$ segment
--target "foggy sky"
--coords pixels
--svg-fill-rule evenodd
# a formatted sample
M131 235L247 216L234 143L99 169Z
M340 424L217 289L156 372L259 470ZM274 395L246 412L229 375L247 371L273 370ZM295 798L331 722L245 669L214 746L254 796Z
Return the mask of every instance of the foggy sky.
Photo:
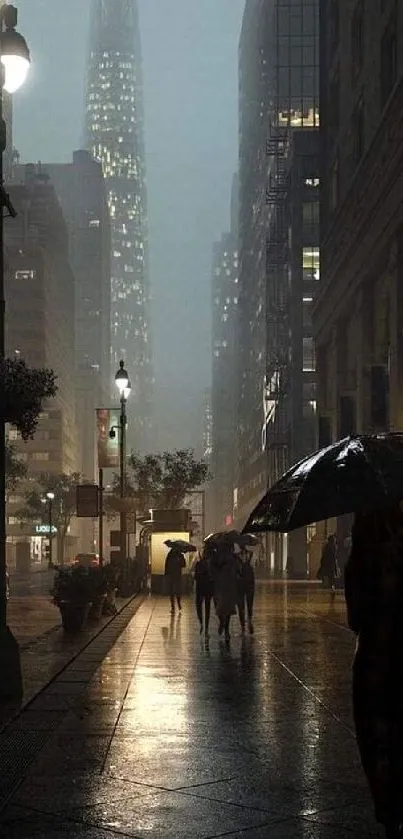
M139 0L143 60L148 184L150 259L153 302L152 325L156 389L156 414L161 448L194 444L203 391L210 383L211 350L210 323L210 276L212 243L228 228L231 179L237 165L237 90L237 50L244 0ZM29 82L14 98L14 144L21 154L22 162L42 160L48 162L68 161L82 142L85 61L87 44L89 0L19 0L19 29L26 37L32 52L33 65Z

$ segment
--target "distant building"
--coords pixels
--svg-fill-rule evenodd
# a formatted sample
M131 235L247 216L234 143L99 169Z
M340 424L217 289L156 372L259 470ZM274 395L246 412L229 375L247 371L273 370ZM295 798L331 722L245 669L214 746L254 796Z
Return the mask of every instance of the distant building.
M236 447L237 443L236 420L237 387L236 374L238 279L237 199L237 183L233 191L233 230L222 235L221 240L213 246L212 281L212 441L211 470L212 474L211 491L213 498L212 508L215 518L212 528L219 530L232 523L234 500L234 492L236 469Z
M239 210L238 393L238 472L236 491L238 523L242 524L267 487L283 473L297 449L298 429L296 425L303 399L302 388L309 394L303 368L303 352L312 354L310 376L315 373L312 334L303 333L302 319L303 297L310 297L303 289L301 277L319 270L318 233L315 246L305 251L302 214L309 211L303 205L312 201L312 193L308 196L309 185L298 182L298 177L305 177L301 157L315 157L315 138L319 124L319 0L302 0L291 9L278 0L268 3L246 0L239 52L240 127L239 144L240 185ZM287 539L268 539L267 550L272 570L282 573L287 563ZM310 178L318 186L318 171L311 159L306 166ZM313 389L309 401L314 409ZM301 563L307 562L302 548ZM306 138L311 133L312 145Z
M110 225L105 184L100 163L93 160L87 151L74 151L72 164L41 164L41 170L49 174L60 202L68 230L70 263L75 279L75 361L77 370L99 372L104 395L108 399L111 387L110 272Z
M138 449L146 448L150 436L151 406L153 377L151 359L149 269L148 260L147 205L141 56L139 22L136 0L92 0L90 43L87 71L85 118L86 146L96 160L101 162L106 183L111 225L111 313L112 375L118 367L120 359L124 359L131 378L132 396L128 405L129 419L128 431L130 443Z
M351 433L401 430L403 426L403 339L402 335L403 279L403 22L401 4L394 1L340 4L325 0L321 5L321 97L322 107L321 144L322 191L321 199L321 275L314 319L318 363L319 441L322 445ZM339 542L343 543L345 522L339 521Z
M58 393L43 409L34 439L24 443L15 429L10 429L9 436L19 455L27 464L29 478L34 479L44 472L58 473L75 471L77 467L77 442L75 408L74 331L74 279L69 262L68 239L66 226L54 188L46 174L38 175L33 167L26 167L26 183L10 187L10 197L18 213L17 218L8 220L5 227L6 299L6 356L24 358L30 366L52 368L57 374ZM22 529L16 518L16 512L23 500L18 494L9 498L7 530L11 544L25 535L31 537L32 554L38 554L41 540L35 537L35 523Z
M42 164L41 169L50 175L60 202L67 226L69 239L69 257L75 280L75 353L77 416L81 418L78 441L80 470L85 477L92 480L96 476L97 465L95 455L95 409L110 404L111 380L111 331L110 324L111 312L110 289L111 264L110 243L110 222L105 183L101 164L93 159L88 151L74 151L72 164Z

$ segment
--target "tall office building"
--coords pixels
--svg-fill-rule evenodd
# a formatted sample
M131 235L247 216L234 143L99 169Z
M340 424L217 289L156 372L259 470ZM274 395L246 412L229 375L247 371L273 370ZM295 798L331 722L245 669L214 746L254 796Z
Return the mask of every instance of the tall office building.
M231 212L231 231L222 235L220 240L213 245L212 279L212 442L211 464L212 480L209 488L212 499L211 509L213 516L212 527L216 530L222 529L231 522L233 517L237 438L236 431L236 398L237 394L236 367L238 285L238 240L237 236L238 184L235 177L232 191Z
M266 489L287 467L294 453L293 436L295 388L295 376L302 377L303 353L311 355L309 375L315 374L312 335L302 331L302 297L313 296L303 291L302 274L316 276L319 270L318 242L303 251L302 213L316 212L311 207L303 210L303 203L315 203L312 195L302 194L298 178L318 184L317 157L303 165L295 157L315 155L314 141L309 145L309 133L316 134L319 124L319 0L274 0L270 2L247 0L245 9L239 49L240 130L239 145L240 197L239 224L240 261L238 319L239 372L238 435L238 512L241 523ZM274 567L281 572L286 563L287 541L279 539L268 548ZM308 132L308 141L297 144L296 135ZM296 329L298 325L300 350L296 353ZM296 295L298 296L299 320L295 320ZM315 402L310 390L310 403ZM315 235L311 230L311 243Z
M403 426L403 345L402 327L403 309L403 112L403 19L401 3L389 0L377 3L336 3L332 0L321 2L321 155L323 188L321 192L321 276L314 318L318 363L318 396L320 441L323 445L352 433L370 433L401 430ZM343 544L349 524L342 519L338 523L339 545Z
M111 372L110 367L110 226L105 184L100 163L95 161L87 151L74 151L72 162L67 164L41 164L41 170L49 174L62 208L68 231L70 264L75 278L75 364L78 371L91 371L98 372L105 396L109 396Z
M152 379L150 324L150 294L148 268L147 209L141 56L139 24L136 0L92 0L90 43L87 72L85 118L86 146L96 160L101 162L106 183L111 225L111 352L112 377L122 357L130 374L132 393L128 406L129 418L129 442L138 449L146 446L150 428Z
M26 183L10 186L10 198L18 213L18 217L7 222L5 230L6 262L5 288L7 313L6 328L6 353L8 357L22 358L32 367L53 369L57 376L57 395L43 407L34 438L24 443L15 428L9 431L10 439L18 454L26 462L29 479L35 480L43 471L56 474L74 472L77 468L77 441L75 407L74 332L74 279L69 262L67 229L57 197L48 175L36 172L35 167L25 168ZM23 536L31 536L31 551L38 553L41 540L36 535L37 522L21 528L15 512L23 505L23 500L18 494L9 498L8 515L8 537L16 542Z

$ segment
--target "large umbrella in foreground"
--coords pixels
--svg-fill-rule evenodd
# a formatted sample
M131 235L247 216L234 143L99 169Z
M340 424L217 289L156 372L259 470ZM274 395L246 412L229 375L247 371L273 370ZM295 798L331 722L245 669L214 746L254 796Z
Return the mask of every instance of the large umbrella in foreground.
M244 528L244 533L270 531L287 532L321 520L356 512L363 512L385 507L403 499L403 434L385 434L348 437L307 457L289 470L266 494L253 511Z

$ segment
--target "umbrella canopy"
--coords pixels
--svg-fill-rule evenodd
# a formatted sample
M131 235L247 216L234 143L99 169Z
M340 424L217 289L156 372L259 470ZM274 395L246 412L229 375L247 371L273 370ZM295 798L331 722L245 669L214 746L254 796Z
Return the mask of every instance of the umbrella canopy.
M195 546L188 542L184 540L171 540L167 539L164 543L168 548L172 549L177 548L183 553L188 552L194 552L198 549Z
M270 531L287 532L321 520L356 512L363 512L386 507L403 499L403 434L385 434L348 437L309 456L294 466L267 492L250 516L243 533Z
M212 533L207 536L204 541L204 544L211 545L229 544L233 545L239 541L240 535L238 531L232 530L233 531L228 531Z

